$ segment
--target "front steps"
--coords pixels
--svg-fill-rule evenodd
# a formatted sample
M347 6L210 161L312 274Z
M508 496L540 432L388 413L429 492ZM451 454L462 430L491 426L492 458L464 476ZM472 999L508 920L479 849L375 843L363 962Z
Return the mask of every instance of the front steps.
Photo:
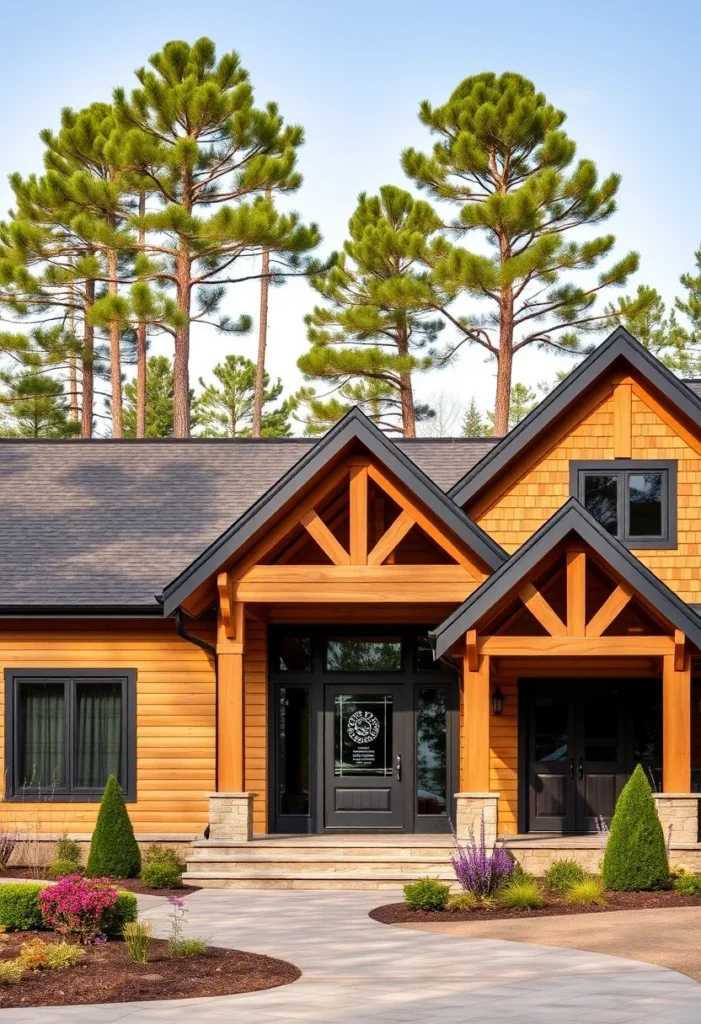
M356 836L337 836L271 837L250 842L198 841L192 845L183 879L186 883L212 888L341 889L397 889L409 882L427 876L454 883L454 876L449 860L452 844L451 836Z

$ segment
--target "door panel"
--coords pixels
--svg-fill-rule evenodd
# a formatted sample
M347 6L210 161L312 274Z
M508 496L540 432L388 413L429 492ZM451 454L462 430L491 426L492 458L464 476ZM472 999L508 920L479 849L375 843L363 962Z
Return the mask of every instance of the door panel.
M406 804L404 778L411 780L413 776L411 750L406 741L409 710L406 706L408 687L379 684L371 686L362 680L349 680L342 685L327 685L325 696L325 826L333 828L405 828Z
M536 685L532 690L529 715L530 785L530 831L569 831L575 827L576 788L574 779L573 744L575 727L573 706L570 692L562 687Z
M603 818L608 824L613 814L617 798L628 776L626 750L624 689L613 682L606 685L590 684L578 690L575 699L578 729L577 744L577 795L576 830L588 832L596 831L598 818Z

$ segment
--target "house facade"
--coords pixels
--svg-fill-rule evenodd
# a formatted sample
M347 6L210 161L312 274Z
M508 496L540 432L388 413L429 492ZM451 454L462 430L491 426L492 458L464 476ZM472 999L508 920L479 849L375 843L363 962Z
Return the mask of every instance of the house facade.
M653 785L661 818L677 844L696 847L701 776L701 398L619 328L504 439L390 440L355 410L319 440L0 442L3 523L0 583L0 659L5 677L3 825L38 835L90 834L107 774L119 776L138 838L242 843L258 832L270 835L441 835L484 819L489 835L587 835L610 819L617 795L637 762L643 765Z

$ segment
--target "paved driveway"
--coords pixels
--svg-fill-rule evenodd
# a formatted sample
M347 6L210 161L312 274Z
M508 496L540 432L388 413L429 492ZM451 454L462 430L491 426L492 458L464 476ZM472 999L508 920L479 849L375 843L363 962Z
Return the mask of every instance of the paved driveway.
M1 1011L0 1021L39 1024L108 1024L118 1021L128 1024L195 1024L218 1021L236 1024L442 1024L462 1022L473 1024L550 1024L649 1022L653 1024L697 1024L701 1019L701 986L687 977L655 966L601 954L495 940L447 937L385 926L367 918L370 908L396 898L391 892L215 891L203 890L187 898L189 934L211 937L211 942L282 957L296 963L304 973L296 984L260 993L196 1000ZM167 933L169 907L150 898L143 906L161 936Z

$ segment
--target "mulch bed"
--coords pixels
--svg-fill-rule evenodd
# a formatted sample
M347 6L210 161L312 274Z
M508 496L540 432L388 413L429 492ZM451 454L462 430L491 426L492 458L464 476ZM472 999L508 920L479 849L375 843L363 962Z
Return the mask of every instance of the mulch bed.
M120 879L113 882L116 887L140 895L154 895L166 898L170 896L185 896L200 889L199 886L184 885L176 889L155 889L147 886L139 879ZM37 879L48 880L39 868L39 875L36 869L24 867L10 867L0 875L4 879L33 880Z
M291 983L301 976L300 970L286 961L247 952L211 947L201 956L173 959L167 956L165 940L152 940L146 965L129 961L125 944L117 940L85 947L84 959L76 966L60 970L28 971L20 983L1 986L0 991L0 1008L122 1002L228 995L262 990ZM0 959L11 959L19 953L22 943L38 937L51 942L51 932L14 932L0 946Z
M469 911L425 911L411 909L403 903L395 903L381 906L371 911L369 917L381 923L390 925L399 923L475 921L523 918L534 918L561 915L587 914L625 910L661 909L680 907L701 907L701 896L691 896L671 890L655 892L608 892L606 906L578 906L567 903L556 894L545 894L546 906L540 909L526 910L514 910L495 907L491 909L477 909Z

